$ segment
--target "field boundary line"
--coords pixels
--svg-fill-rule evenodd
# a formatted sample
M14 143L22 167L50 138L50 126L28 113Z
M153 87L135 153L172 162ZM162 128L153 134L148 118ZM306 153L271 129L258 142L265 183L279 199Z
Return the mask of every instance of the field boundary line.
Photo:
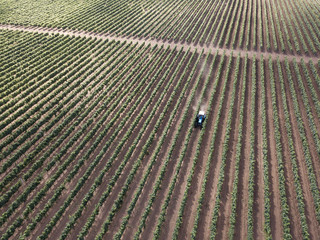
M189 47L191 52L204 50L204 53L214 52L218 51L220 56L224 50L227 57L231 56L231 52L235 56L240 54L241 58L244 57L248 54L248 58L252 59L254 55L259 59L262 55L271 57L273 61L279 59L280 61L284 61L286 57L289 62L295 59L302 59L306 62L312 61L314 64L318 64L320 58L315 56L299 55L295 55L273 52L250 51L239 49L234 49L222 47L216 47L212 45L204 45L189 43L178 42L170 41L166 41L146 38L130 37L119 37L108 34L91 32L66 29L52 28L41 27L33 26L11 25L4 24L0 24L0 30L12 30L28 32L37 33L41 33L56 34L79 37L89 38L93 38L112 41L113 40L123 42L129 42L141 44L150 44L152 48L154 45L164 46L164 48L170 47L171 50L175 48L179 51L182 47L186 52Z

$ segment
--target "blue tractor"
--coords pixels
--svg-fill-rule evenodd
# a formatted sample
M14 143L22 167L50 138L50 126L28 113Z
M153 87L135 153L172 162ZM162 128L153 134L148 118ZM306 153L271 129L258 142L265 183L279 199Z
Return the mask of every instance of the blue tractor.
M196 117L194 125L195 128L200 127L200 129L202 128L203 124L203 123L205 120L206 116L204 111L199 111L198 115Z

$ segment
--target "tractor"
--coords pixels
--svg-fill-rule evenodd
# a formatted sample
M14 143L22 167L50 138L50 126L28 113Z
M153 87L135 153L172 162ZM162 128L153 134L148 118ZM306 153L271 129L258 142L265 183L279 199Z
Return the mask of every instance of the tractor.
M202 128L203 124L203 123L205 120L206 116L204 111L199 111L198 115L196 117L194 125L195 128L200 127L200 129Z

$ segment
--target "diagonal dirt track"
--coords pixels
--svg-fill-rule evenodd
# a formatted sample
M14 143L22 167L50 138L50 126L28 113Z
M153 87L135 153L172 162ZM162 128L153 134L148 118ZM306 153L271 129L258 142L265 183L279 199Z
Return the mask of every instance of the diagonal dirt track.
M149 44L152 46L158 45L162 45L166 48L169 47L172 49L176 47L178 50L182 48L186 49L190 48L191 51L201 50L203 49L205 53L220 51L220 55L224 50L226 56L231 56L232 51L234 56L241 55L243 58L247 53L249 59L252 59L255 54L258 59L261 55L270 56L275 61L278 57L281 62L286 58L290 61L302 59L306 62L312 61L313 63L317 64L320 59L319 57L312 57L304 55L292 55L273 52L249 51L244 50L240 49L232 49L220 47L216 47L212 45L206 45L202 46L198 44L192 44L177 42L161 41L163 40L143 39L112 36L107 34L91 32L71 30L60 29L56 28L50 28L29 26L9 25L0 24L0 30L16 30L28 32L47 33L66 35L73 36L77 36L89 38L90 37L94 37L98 39L109 40L113 40L123 42L131 42L141 44Z

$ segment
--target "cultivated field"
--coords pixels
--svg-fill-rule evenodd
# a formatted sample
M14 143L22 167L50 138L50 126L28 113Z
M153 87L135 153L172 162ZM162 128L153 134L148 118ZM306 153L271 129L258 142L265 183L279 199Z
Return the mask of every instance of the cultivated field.
M2 0L0 7L0 239L320 239L320 5L318 0L241 0L223 1L181 0L101 1ZM207 117L202 129L194 128L195 117L199 110L206 110Z

